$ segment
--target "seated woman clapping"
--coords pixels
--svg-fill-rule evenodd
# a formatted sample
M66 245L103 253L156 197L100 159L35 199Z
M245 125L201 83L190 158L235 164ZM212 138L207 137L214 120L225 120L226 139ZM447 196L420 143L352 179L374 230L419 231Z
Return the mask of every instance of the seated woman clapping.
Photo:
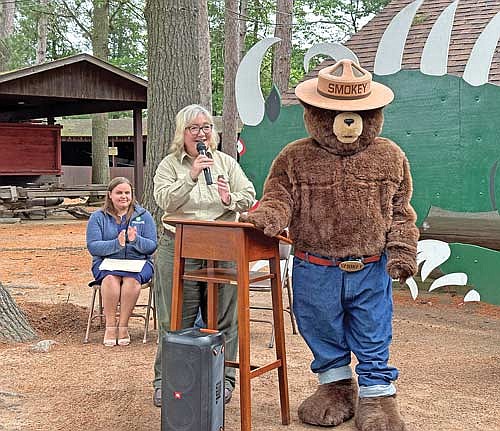
M109 183L103 207L92 214L88 222L86 236L88 249L92 257L92 272L96 283L101 285L101 290L106 326L103 344L109 346L130 344L130 336L128 330L128 322L139 296L141 289L141 285L151 280L153 273L152 255L157 248L157 236L155 223L150 213L136 202L131 182L125 177L116 177ZM116 318L118 304L120 305L118 322Z

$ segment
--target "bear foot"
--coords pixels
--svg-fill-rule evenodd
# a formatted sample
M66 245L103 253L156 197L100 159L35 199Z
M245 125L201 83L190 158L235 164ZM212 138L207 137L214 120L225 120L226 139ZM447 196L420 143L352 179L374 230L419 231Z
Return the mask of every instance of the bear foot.
M298 417L302 422L313 425L326 426L334 426L338 425L354 416L354 412L355 400L357 396L357 385L353 379L347 379L325 384L319 385L315 393L302 402L298 409Z
M407 429L401 417L397 406L396 395L391 396L360 398L358 403L355 420L355 424L359 431L406 431Z

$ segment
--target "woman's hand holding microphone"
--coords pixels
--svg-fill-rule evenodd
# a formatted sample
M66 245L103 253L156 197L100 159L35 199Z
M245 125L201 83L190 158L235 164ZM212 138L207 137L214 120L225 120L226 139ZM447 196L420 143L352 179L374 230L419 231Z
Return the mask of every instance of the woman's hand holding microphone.
M197 181L198 177L205 168L206 168L210 169L213 165L214 163L213 159L212 159L205 155L199 154L193 161L192 166L190 172L190 176L193 181Z
M204 169L211 169L214 163L214 160L203 154L199 154L193 161L190 171L190 176L193 181L197 181L199 176ZM229 205L231 203L231 199L229 185L225 179L223 175L219 175L216 183L218 191L222 201L225 205Z

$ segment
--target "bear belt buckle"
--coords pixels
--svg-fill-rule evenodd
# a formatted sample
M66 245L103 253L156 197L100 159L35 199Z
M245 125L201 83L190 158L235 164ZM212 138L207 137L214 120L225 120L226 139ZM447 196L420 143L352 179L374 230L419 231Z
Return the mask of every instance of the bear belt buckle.
M350 259L340 262L339 267L342 270L346 272L356 272L362 270L365 266L361 259L356 259L350 258Z

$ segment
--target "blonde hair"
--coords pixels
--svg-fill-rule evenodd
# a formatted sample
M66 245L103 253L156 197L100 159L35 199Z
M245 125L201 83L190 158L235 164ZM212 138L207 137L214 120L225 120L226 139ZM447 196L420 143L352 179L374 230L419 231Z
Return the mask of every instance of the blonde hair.
M190 126L197 116L201 114L206 117L207 122L212 125L212 131L210 135L210 139L207 142L209 147L212 152L217 149L217 142L218 134L213 125L213 117L206 109L201 106L196 104L192 104L185 107L178 112L176 116L176 127L174 135L169 151L179 156L184 148L184 132L186 128Z
M119 185L124 184L128 184L131 189L131 203L127 211L126 216L126 221L129 221L135 209L135 205L137 202L135 199L134 189L132 184L128 178L124 177L115 177L110 181L108 185L104 203L102 209L103 212L110 215L116 219L117 223L121 223L121 219L118 215L116 210L110 197L110 193Z

